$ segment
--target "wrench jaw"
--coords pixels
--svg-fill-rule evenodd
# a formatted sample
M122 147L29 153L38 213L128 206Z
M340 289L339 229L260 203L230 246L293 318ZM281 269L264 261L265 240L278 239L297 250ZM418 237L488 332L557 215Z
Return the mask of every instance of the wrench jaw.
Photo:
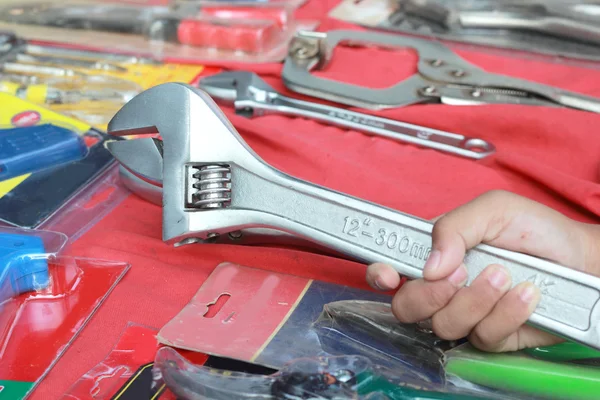
M262 114L259 110L261 109L261 105L270 103L279 96L278 92L265 81L256 74L248 71L228 71L203 78L198 82L198 87L210 95L218 104L233 107L235 108L237 114L247 117L251 117Z
M162 137L162 151L163 163L162 178L163 240L170 244L185 244L208 240L250 224L249 215L246 211L229 209L231 201L232 168L240 168L269 176L275 172L247 145L217 105L206 92L186 84L176 83L165 83L146 90L135 97L121 108L109 123L108 132L116 136L140 134L157 133ZM137 178L147 173L144 167L124 161L127 156L127 152L117 157ZM146 154L148 139L134 139L128 144L131 148L128 154L135 155L136 149ZM151 159L147 162L157 162Z
M243 82L240 86L240 81L236 79L236 73L232 72L225 72L205 77L198 81L198 88L204 91L211 96L212 99L221 105L233 106L239 95L240 88L243 87Z
M162 141L154 138L142 138L144 139L110 141L104 145L121 165L121 174L133 175L137 179L147 184L155 186L159 189L162 187L162 172L163 168Z

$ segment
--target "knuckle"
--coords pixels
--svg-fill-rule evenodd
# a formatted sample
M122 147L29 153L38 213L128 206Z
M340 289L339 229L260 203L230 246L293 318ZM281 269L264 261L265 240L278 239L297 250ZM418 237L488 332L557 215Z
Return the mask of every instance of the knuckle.
M451 216L451 212L439 218L434 224L432 230L432 234L434 237L438 237L451 230L452 230L452 225L453 225Z
M486 315L492 307L494 303L492 299L489 298L489 296L483 296L478 299L474 298L470 299L465 308L465 312L464 313L465 317L474 318L478 318Z
M529 317L528 310L523 310L512 307L505 307L504 312L504 316L503 320L505 321L505 326L510 327L511 329L516 331L519 327L525 323Z
M505 291L501 289L496 288L486 280L486 282L476 282L477 284L462 289L465 294L466 313L477 315L488 314L491 310L499 301L502 297Z
M439 286L440 285L428 285L424 287L424 296L426 300L427 307L435 311L439 310L445 306L453 295L449 290Z
M489 336L484 334L479 327L474 328L469 335L469 342L475 347L480 350L485 351L489 351L493 349L493 344L491 340L489 340Z
M391 307L392 313L399 322L404 323L410 323L414 322L411 318L409 310L411 309L406 306L405 296L400 291L393 297Z
M456 320L452 318L448 312L435 313L431 320L433 332L440 338L444 340L455 340L461 338L463 335L460 334L460 330L457 326Z

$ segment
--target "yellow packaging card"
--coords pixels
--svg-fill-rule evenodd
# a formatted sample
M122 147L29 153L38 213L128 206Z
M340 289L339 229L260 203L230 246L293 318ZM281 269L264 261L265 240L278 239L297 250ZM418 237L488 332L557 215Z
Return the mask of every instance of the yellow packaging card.
M90 68L78 67L65 63L59 67L70 71L75 76L67 78L58 78L34 72L31 73L41 79L39 84L27 85L27 89L22 91L20 97L34 103L44 105L50 109L70 117L84 121L98 129L106 131L108 122L129 98L142 91L162 83L171 82L191 83L205 68L200 65L176 64L171 63L159 64L130 64L103 59L103 54L99 52L97 58L88 60L79 59L102 65L107 68ZM13 94L17 93L20 85L7 82L0 81L0 91ZM48 101L57 90L61 93L69 93L67 101ZM114 98L110 99L89 98L91 93L113 93ZM57 64L48 64L56 69Z
M51 123L69 128L81 134L85 133L91 129L90 125L76 119L65 116L36 104L31 103L6 93L0 92L0 103L2 110L0 113L0 129L14 128L20 126L30 126L45 123ZM0 181L0 198L7 194L22 182L28 178L31 174L27 174L2 181Z
M139 84L144 90L162 83L171 82L180 82L189 83L204 70L204 67L199 65L175 64L166 63L157 65L147 64L118 64L122 67L126 68L127 72L122 73L109 71L98 71L97 74L104 75L108 75L121 78ZM89 70L84 71L91 74L94 73Z
M130 64L109 62L110 64L123 68L119 71L110 71L86 69L75 69L78 71L101 80L103 78L115 78L134 84L121 86L138 86L138 92L163 83L174 82L190 83L203 71L204 67L199 65L175 64ZM55 104L48 106L53 110L87 122L98 129L106 131L107 123L118 110L122 107L123 103L114 101L94 101L84 100L76 103L66 104ZM118 82L107 82L114 90L119 88Z

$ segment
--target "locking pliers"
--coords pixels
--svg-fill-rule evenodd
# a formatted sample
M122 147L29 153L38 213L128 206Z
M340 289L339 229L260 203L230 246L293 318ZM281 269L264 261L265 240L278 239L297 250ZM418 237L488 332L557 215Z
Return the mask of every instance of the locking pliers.
M230 234L243 235L245 229L265 228L288 233L365 263L383 262L393 266L402 276L419 279L431 251L433 224L429 221L341 193L289 176L266 163L249 147L208 94L189 85L178 83L165 83L144 91L125 104L109 123L108 130L112 135L161 134L162 140L147 138L111 142L107 146L117 160L140 182L162 184L163 240L168 243L182 245ZM511 274L513 286L528 280L542 288L541 301L528 322L563 337L600 349L600 278L538 258L481 244L467 252L464 261L469 277L468 286L489 264L503 264Z
M327 32L299 32L291 43L289 54L285 61L282 73L284 84L291 90L304 94L343 104L370 109L381 109L428 103L441 103L453 105L507 104L518 104L540 106L559 106L600 113L600 99L542 84L526 80L488 72L470 63L463 59L442 43L418 38L373 32L335 30ZM380 89L371 89L361 86L315 76L310 71L324 69L332 58L335 47L342 43L379 46L385 48L412 48L418 53L419 59L416 74L388 88Z

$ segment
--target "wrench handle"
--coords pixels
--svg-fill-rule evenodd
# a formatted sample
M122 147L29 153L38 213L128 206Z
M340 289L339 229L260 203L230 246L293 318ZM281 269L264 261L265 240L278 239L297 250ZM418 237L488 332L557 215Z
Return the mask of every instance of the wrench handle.
M278 95L266 102L251 100L247 102L242 101L236 102L236 109L252 108L256 114L284 114L313 119L333 125L395 140L401 142L409 143L473 159L482 159L491 155L496 151L494 145L482 139L470 137L393 120L347 110L339 108L290 98Z
M392 266L400 274L412 279L422 278L422 271L431 251L432 243L431 235L433 224L428 221L290 177L278 171L269 179L255 175L245 170L239 169L234 172L232 192L241 194L233 197L232 208L259 211L263 217L260 222L268 221L267 225L304 237L366 263L383 262ZM600 278L535 257L487 245L481 244L467 251L464 261L469 274L468 285L490 264L501 264L511 273L513 287L524 281L532 281L541 291L541 301L529 320L531 324L560 336L600 349L600 333L597 325L600 320Z

